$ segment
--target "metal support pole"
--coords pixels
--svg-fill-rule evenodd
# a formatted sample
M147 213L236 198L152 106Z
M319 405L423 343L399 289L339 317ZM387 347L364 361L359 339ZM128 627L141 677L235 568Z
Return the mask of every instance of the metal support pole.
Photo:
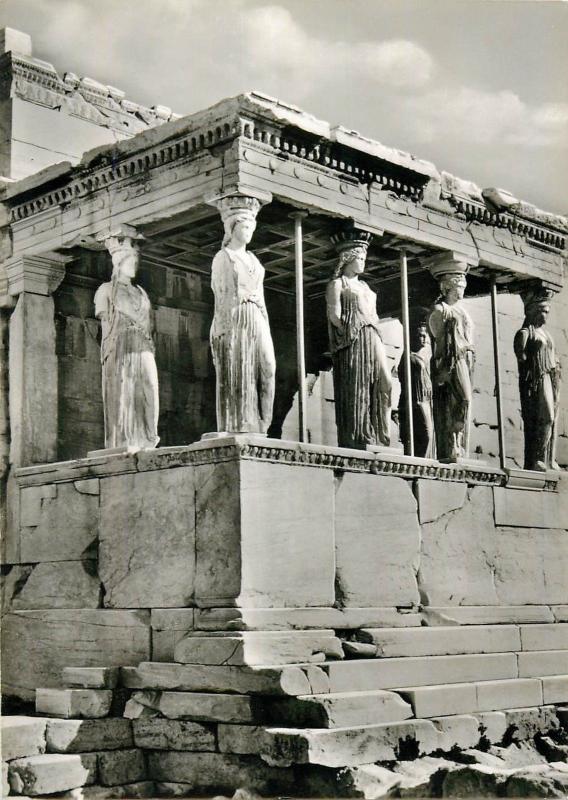
M297 358L299 423L299 442L308 442L306 411L307 401L307 392L305 358L304 317L303 276L303 254L302 231L302 219L307 216L307 212L299 211L289 215L295 220L295 278L296 300L296 336Z
M496 279L492 277L491 292L492 328L494 359L495 383L495 388L497 408L499 442L500 464L502 469L506 469L506 452L504 428L504 420L502 403L501 382L501 367L499 347L499 329L497 299L497 288Z
M412 397L411 364L410 343L410 329L408 295L408 282L407 259L406 252L403 248L400 253L401 300L403 329L403 339L404 349L403 353L404 363L404 370L406 389L406 406L405 411L406 415L408 435L405 445L405 451L407 455L414 456L414 443Z

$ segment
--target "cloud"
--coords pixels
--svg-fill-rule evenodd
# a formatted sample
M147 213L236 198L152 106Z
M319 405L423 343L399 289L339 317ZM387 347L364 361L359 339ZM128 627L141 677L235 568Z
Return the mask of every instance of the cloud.
M532 106L524 102L516 93L507 90L493 92L465 87L448 87L403 100L402 105L406 116L414 121L417 139L424 142L431 142L441 137L468 144L480 145L517 146L528 148L568 148L568 103L550 103Z
M417 44L408 40L367 41L352 43L339 40L329 41L310 34L297 23L287 9L275 4L248 11L242 28L243 38L242 44L249 64L259 67L266 81L287 88L292 81L296 97L303 97L315 88L326 89L339 80L373 85L388 85L401 89L422 86L430 80L434 67L433 59L428 52Z

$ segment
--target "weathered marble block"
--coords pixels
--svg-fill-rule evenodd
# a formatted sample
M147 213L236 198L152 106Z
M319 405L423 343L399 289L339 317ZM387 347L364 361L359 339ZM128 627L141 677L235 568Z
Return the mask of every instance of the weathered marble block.
M148 658L150 653L150 636L149 611L90 609L69 609L47 610L13 612L5 615L3 622L3 636L12 646L3 648L3 675L4 691L8 694L31 700L37 687L60 687L63 682L63 669L68 666L82 666L133 665Z
M242 460L196 467L196 601L199 606L288 607L324 606L333 604L335 561L333 549L333 475L331 471L304 466Z
M98 479L81 481L25 487L20 491L21 563L34 563L48 561L65 561L89 558L89 549L96 545L96 538L98 533L99 513Z
M416 501L412 493L412 484L402 478L346 473L336 479L335 502L335 539L337 570L338 599L342 605L356 607L409 606L420 601L417 579L420 550L420 531L418 522Z
M192 604L195 563L195 512L193 470L191 466L108 477L101 481L101 524L99 550L99 572L105 591L105 606L115 608L175 607Z

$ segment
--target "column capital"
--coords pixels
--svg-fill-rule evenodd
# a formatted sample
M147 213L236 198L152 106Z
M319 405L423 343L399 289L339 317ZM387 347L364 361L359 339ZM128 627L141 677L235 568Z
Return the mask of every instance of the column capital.
M352 221L346 223L339 229L330 236L331 241L335 246L338 253L351 249L358 248L363 248L367 249L376 233L363 226L357 225Z
M96 240L101 249L107 249L111 254L116 247L117 243L123 243L127 242L132 245L137 242L141 242L146 239L134 226L126 224L122 224L97 235Z
M425 269L429 270L433 277L438 280L444 275L455 274L466 275L471 266L476 266L479 261L456 251L445 251L425 258L422 264Z
M272 202L273 196L271 192L256 189L246 190L237 188L223 192L218 192L204 196L204 202L208 205L215 206L221 214L226 207L237 207L248 208L256 214L262 206Z
M73 256L68 256L58 253L49 253L38 255L23 255L5 264L5 272L7 280L7 288L9 296L16 297L23 292L47 296L51 295L61 283L65 275L66 264L73 260Z

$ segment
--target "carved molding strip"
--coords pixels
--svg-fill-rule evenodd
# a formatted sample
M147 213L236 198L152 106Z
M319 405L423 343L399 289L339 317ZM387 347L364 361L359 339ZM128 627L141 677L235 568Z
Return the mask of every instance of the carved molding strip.
M185 466L196 466L242 460L250 460L372 474L401 477L407 479L423 478L448 481L456 481L479 485L504 486L507 478L504 472L497 468L456 464L450 465L428 462L420 463L418 458L413 464L390 454L388 458L362 451L360 455L351 450L342 454L339 448L329 448L322 446L305 447L300 445L276 446L270 443L265 444L245 442L201 447L197 445L165 448L128 455L79 459L72 461L21 468L14 473L20 487L95 477L102 477L129 472L141 472ZM546 481L544 491L554 491L558 487L556 481Z

